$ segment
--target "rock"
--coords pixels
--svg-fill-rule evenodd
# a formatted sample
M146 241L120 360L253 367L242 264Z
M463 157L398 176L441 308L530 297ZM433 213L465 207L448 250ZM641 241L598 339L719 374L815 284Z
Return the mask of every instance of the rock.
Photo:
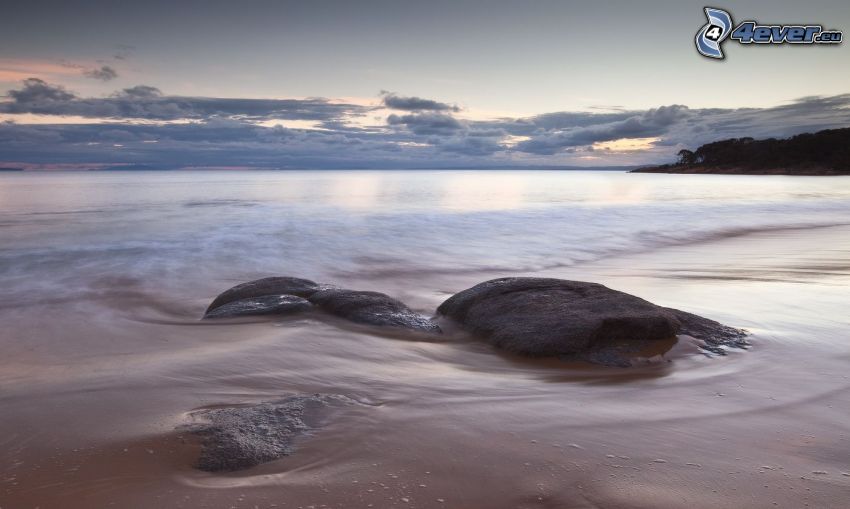
M312 307L309 301L303 298L292 295L269 295L260 297L246 298L230 302L214 308L206 313L203 318L225 318L256 315L286 315L308 310Z
M313 293L308 300L324 311L359 324L402 328L431 333L441 333L439 326L427 318L416 313L401 302L382 293L369 291L360 291L341 289L328 289Z
M641 342L674 337L680 325L672 312L639 298L592 283L543 278L504 278L485 282L463 291L448 299L438 308L438 312L461 323L465 329L486 338L496 346L512 352L534 356L557 356L578 354L613 342Z
M689 332L721 342L727 337L743 337L743 332L691 314L655 305L640 298L593 283L544 278L503 278L485 282L458 293L445 301L438 309L438 313L457 321L467 330L486 339L496 346L515 353L532 356L562 356L577 357L606 364L622 365L625 354L645 349L652 342L670 340L671 347L684 322Z
M690 313L671 308L666 308L674 314L681 324L678 334L691 336L702 341L702 348L714 354L725 355L727 347L740 348L747 348L749 345L746 339L747 331L727 326L706 318Z
M407 329L426 333L441 333L440 327L428 318L417 314L401 302L382 293L341 289L304 279L289 277L269 277L241 284L227 290L215 298L206 311L204 318L218 318L251 315L286 315L309 309L312 304L322 311L360 324Z
M252 405L210 409L194 412L191 416L195 423L177 428L192 433L200 438L202 450L197 465L199 469L210 472L234 471L247 468L292 454L295 449L295 440L318 426L322 418L330 411L332 406L352 402L343 396L315 394L290 396L279 400Z
M211 311L227 303L243 299L270 296L291 295L306 298L324 287L310 280L290 277L268 277L236 285L216 297L206 310L207 315Z

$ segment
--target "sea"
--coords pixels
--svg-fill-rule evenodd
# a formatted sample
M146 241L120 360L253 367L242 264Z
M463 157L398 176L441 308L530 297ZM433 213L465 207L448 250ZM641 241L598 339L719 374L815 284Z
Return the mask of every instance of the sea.
M352 508L701 508L846 507L850 491L850 177L817 177L637 174L614 171L473 170L7 172L0 175L0 508ZM461 331L438 338L400 337L298 317L202 321L205 308L218 293L240 283L267 276L293 276L348 288L384 292L428 317L452 294L498 276L538 276L590 281L748 330L749 347L715 355L701 350L692 338L680 337L676 350L627 369L516 357ZM294 394L342 394L354 402L300 439L292 455L236 473L209 473L195 469L200 446L184 429L199 409L255 404Z

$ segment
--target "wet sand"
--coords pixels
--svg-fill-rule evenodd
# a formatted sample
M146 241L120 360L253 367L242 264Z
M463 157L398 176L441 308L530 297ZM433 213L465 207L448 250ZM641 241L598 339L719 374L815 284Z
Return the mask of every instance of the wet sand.
M536 275L593 281L752 331L751 349L707 358L685 336L668 358L626 369L523 359L501 353L456 331L439 343L389 337L304 319L203 322L198 319L215 294L239 281L269 274L244 267L216 278L189 276L163 291L169 273L158 280L108 273L87 279L83 290L49 299L15 295L2 300L0 346L0 506L4 508L352 507L555 508L703 508L842 507L850 498L850 371L850 332L846 310L850 286L850 226L777 229L711 237L540 270L423 270L414 260L409 267L362 261L357 272L342 267L322 274L289 274L336 282L347 287L386 292L427 314L454 292L495 276ZM198 408L268 401L293 393L341 394L357 400L298 443L296 454L242 472L210 474L193 468L200 449L194 437L176 429Z
M140 290L114 292L110 284L87 301L3 310L4 323L29 323L15 345L4 344L2 444L2 507L441 507L839 507L850 493L850 467L847 327L839 310L847 295L850 228L759 234L604 261L548 275L589 278L751 329L753 349L711 359L689 351L673 360L627 370L534 361L496 354L488 346L454 335L446 342L430 343L380 337L305 320L214 324L197 321L212 293L199 292L178 306ZM192 409L210 405L258 402L294 392L342 393L360 401L301 443L295 455L236 474L207 474L192 468L199 450L191 437L174 431ZM489 275L406 277L406 288L436 288L431 292L411 292L405 297L419 310L433 309L447 293ZM397 280L347 280L346 284L387 289ZM832 255L821 252L819 259L795 245L833 245ZM764 257L773 242L788 251ZM78 338L73 344L56 344L59 337ZM748 317L736 313L746 304Z

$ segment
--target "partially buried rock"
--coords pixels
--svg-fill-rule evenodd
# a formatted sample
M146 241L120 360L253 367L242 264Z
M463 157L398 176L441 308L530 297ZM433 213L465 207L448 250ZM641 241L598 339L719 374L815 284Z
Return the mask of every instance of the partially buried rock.
M200 437L202 450L196 468L210 472L236 471L248 468L292 454L295 450L295 440L318 426L333 407L352 402L344 396L315 394L317 395L297 395L249 406L240 406L202 410L193 413L192 418L197 422L178 428Z
M322 311L359 324L402 329L430 333L441 333L439 326L426 317L418 314L399 301L379 292L347 290L319 284L309 280L290 277L269 277L237 285L217 296L207 309L204 318L220 318L253 315L283 315L292 314L315 307Z
M655 305L643 299L594 283L544 278L503 278L485 282L458 293L447 300L438 309L438 313L457 321L467 330L486 339L497 347L519 354L534 356L579 357L607 364L623 365L622 355L648 348L653 342L669 340L671 347L685 320L695 337L720 343L729 337L743 338L743 332L691 314Z
M213 309L205 314L204 318L225 318L256 315L287 315L309 310L312 306L308 300L292 295L268 295L266 296L247 298L226 303Z
M714 354L725 355L727 347L740 348L745 348L749 346L746 339L747 333L743 330L727 326L712 320L690 313L671 308L666 308L674 314L681 324L678 334L688 335L702 341L702 348Z
M370 325L395 327L430 333L439 333L441 328L429 319L416 313L401 302L382 293L367 291L358 291L342 289L329 289L317 292L310 296L309 301L324 311L356 323Z
M271 296L289 295L306 298L324 287L310 280L291 277L268 277L236 285L216 297L206 310L207 316L212 310L231 302L244 299Z

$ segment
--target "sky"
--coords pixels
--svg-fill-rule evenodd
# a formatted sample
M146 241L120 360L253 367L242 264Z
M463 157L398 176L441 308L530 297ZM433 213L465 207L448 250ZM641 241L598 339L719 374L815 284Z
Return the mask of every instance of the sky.
M678 150L729 137L782 137L819 129L850 126L850 49L847 44L759 46L725 42L726 60L716 61L698 55L693 37L705 23L704 4L688 1L629 2L507 1L209 1L175 2L4 2L0 24L0 165L35 169L88 167L375 168L638 165L672 161ZM729 10L736 22L751 19L767 24L824 24L828 29L850 30L850 8L845 0L801 2L784 0L767 3L740 1L711 5Z

